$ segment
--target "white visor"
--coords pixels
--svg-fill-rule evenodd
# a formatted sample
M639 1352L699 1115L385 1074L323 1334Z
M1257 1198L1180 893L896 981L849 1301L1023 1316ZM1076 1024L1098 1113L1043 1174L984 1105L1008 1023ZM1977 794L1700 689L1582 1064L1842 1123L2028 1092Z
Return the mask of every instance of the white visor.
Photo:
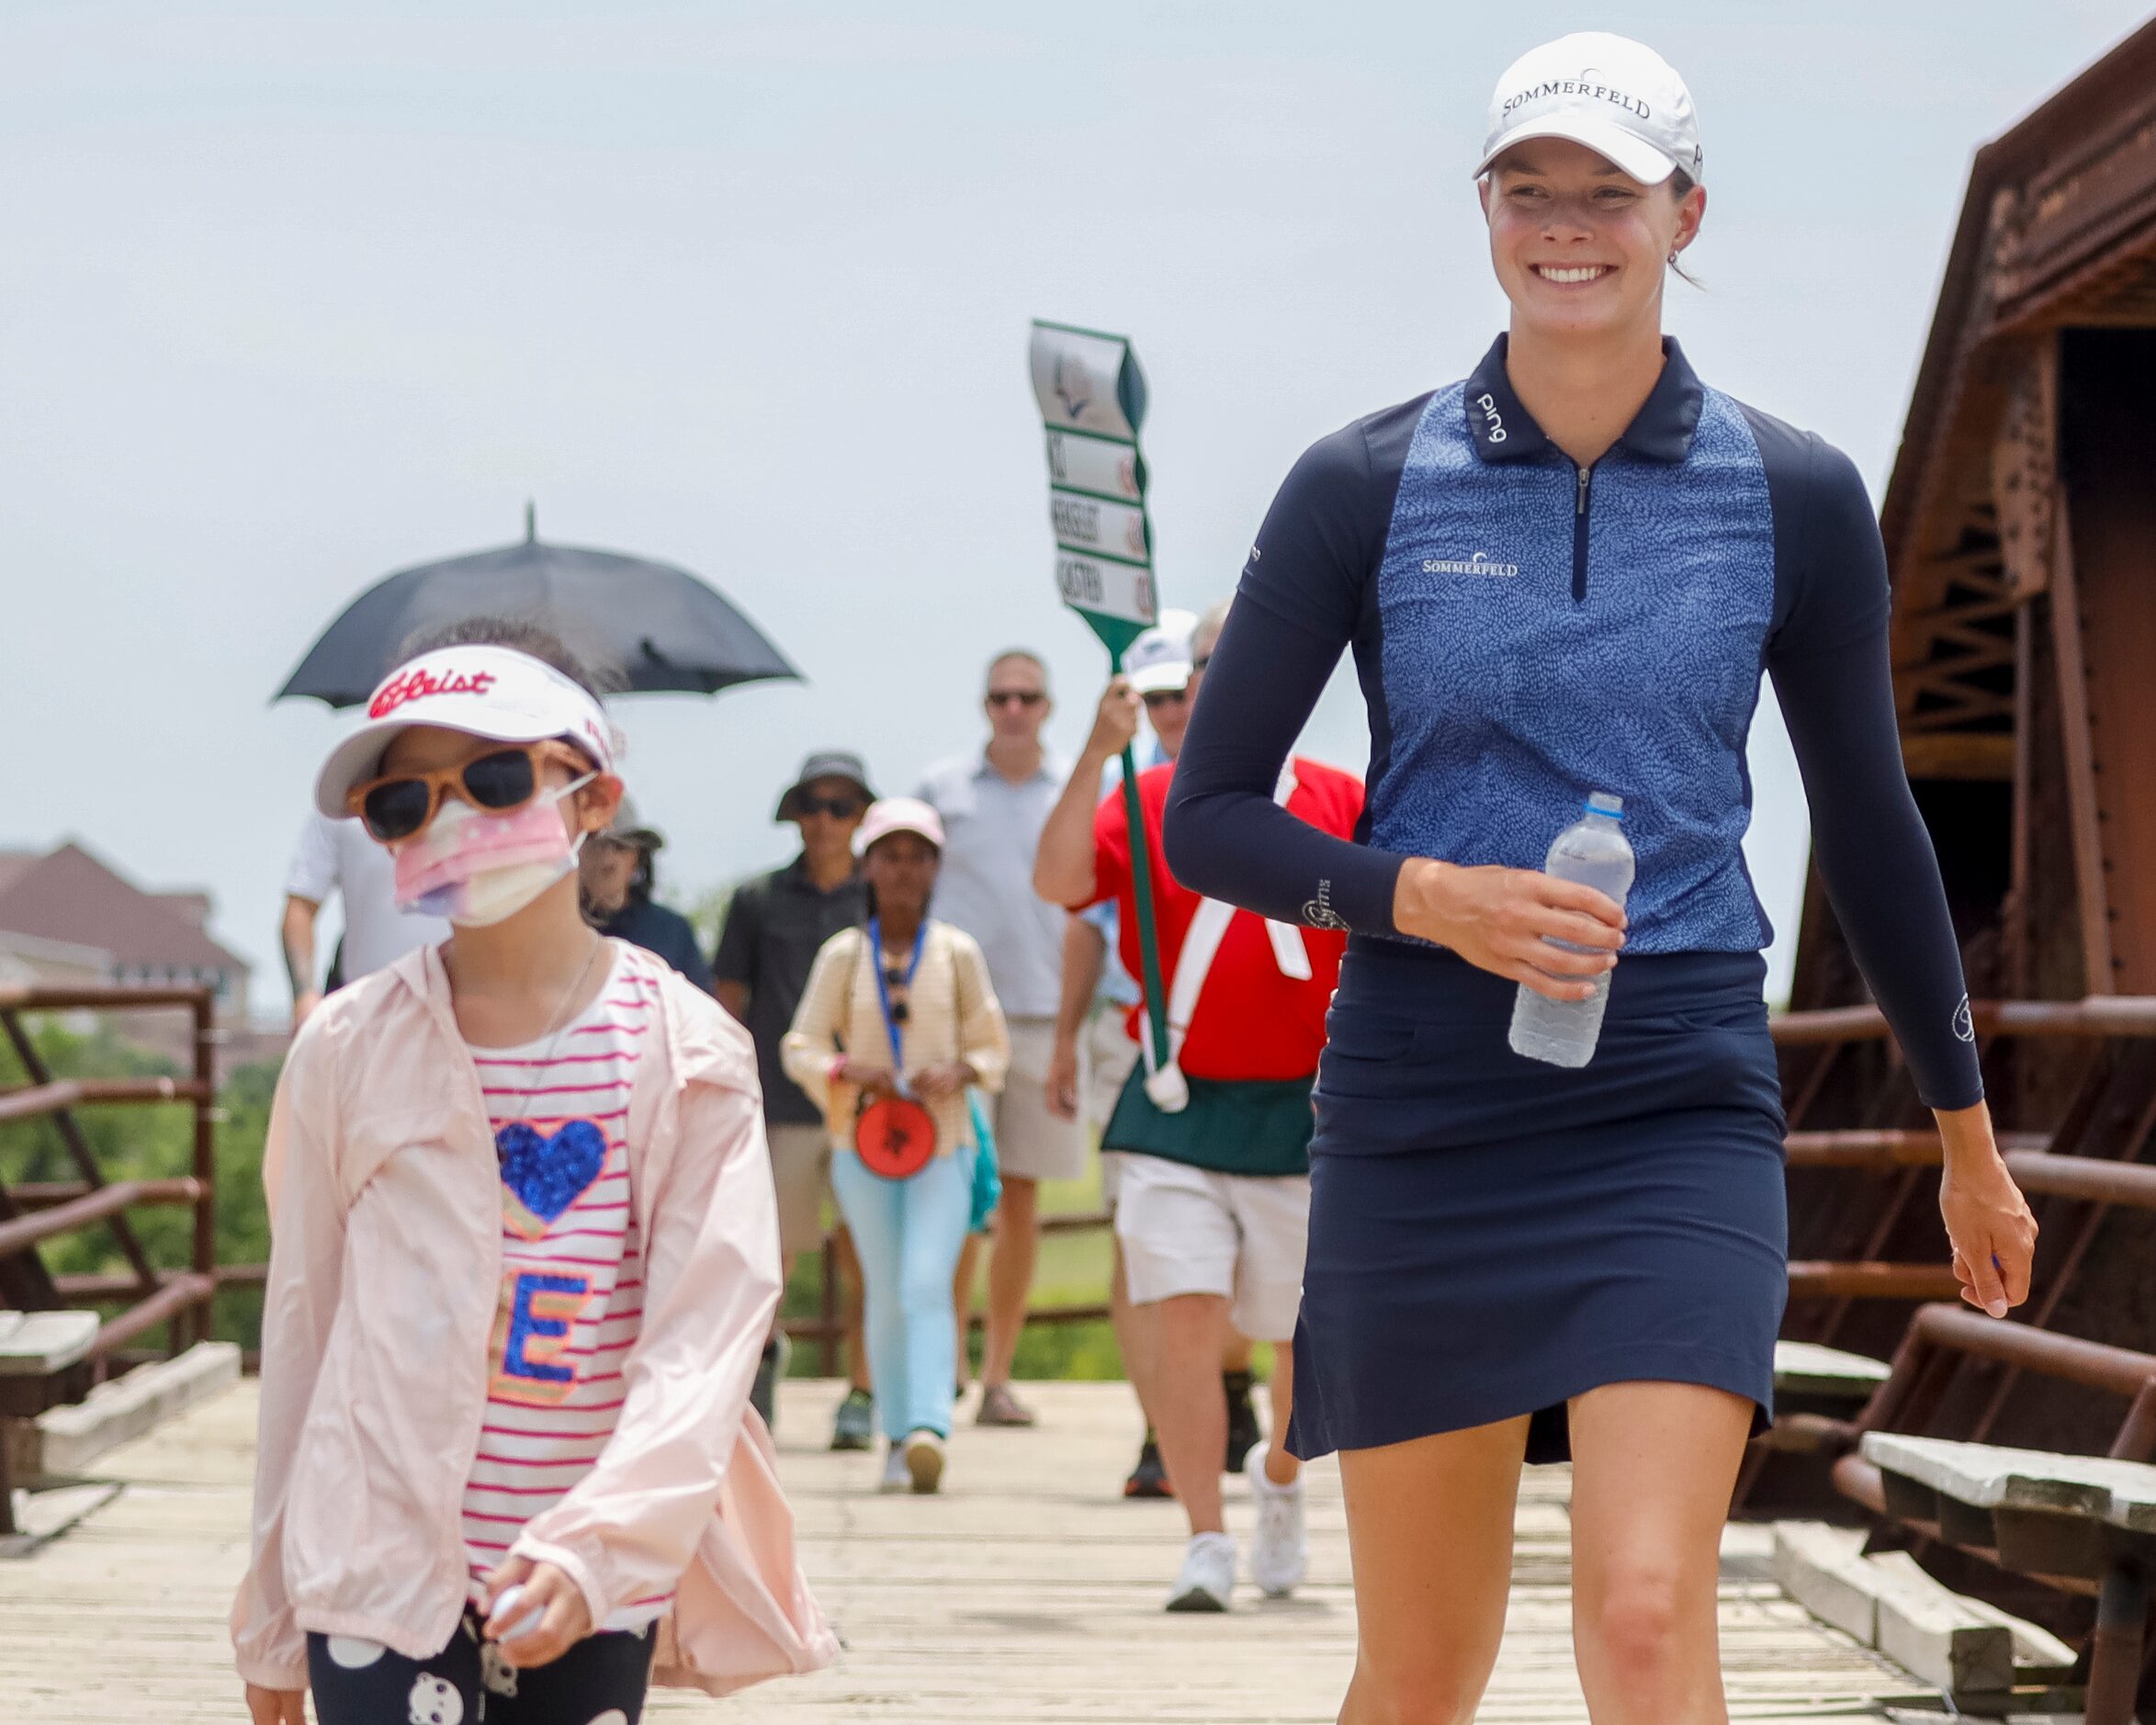
M378 774L382 755L396 733L416 726L438 727L500 742L528 742L560 737L587 752L601 772L612 772L615 752L614 728L597 701L569 677L525 653L497 646L446 647L398 666L377 688L367 703L367 721L333 749L318 776L314 797L319 810L332 819L347 817L349 792Z

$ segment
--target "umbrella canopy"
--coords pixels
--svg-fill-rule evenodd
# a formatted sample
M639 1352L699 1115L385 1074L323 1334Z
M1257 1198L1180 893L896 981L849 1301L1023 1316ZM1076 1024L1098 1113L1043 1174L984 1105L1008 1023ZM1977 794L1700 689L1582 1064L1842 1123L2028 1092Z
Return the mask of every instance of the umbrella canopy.
M576 651L606 660L633 692L676 691L712 693L734 684L762 680L799 678L799 673L757 627L710 585L683 569L640 558L537 541L528 510L525 542L410 569L388 576L356 599L318 639L275 698L312 697L336 708L361 705L397 662L401 648L415 634L481 615L529 621L559 630Z

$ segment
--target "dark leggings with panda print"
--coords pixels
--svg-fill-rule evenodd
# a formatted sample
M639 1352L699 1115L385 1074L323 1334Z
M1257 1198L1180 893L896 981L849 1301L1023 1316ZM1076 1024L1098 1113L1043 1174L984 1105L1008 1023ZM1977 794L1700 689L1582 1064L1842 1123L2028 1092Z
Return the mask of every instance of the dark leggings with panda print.
M479 1618L468 1613L446 1647L430 1658L413 1661L369 1640L310 1633L307 1640L310 1677L319 1725L638 1725L653 1656L653 1631L604 1632L587 1637L547 1666L519 1670L503 1663L495 1644L482 1640Z

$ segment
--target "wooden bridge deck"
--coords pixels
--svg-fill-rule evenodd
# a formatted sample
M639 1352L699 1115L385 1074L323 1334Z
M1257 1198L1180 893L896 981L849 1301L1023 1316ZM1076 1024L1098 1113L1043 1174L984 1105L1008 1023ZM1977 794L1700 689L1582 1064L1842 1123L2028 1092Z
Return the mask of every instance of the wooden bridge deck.
M1173 1505L1127 1504L1112 1495L1130 1458L1134 1411L1121 1385L1029 1385L1044 1418L1039 1430L959 1433L943 1497L876 1497L871 1459L823 1452L834 1386L787 1385L780 1442L809 1569L851 1648L837 1669L721 1702L662 1692L649 1711L660 1721L916 1722L1273 1725L1332 1720L1353 1658L1354 1627L1337 1471L1313 1471L1313 1579L1292 1602L1263 1606L1249 1593L1228 1618L1168 1617L1158 1609L1180 1554L1180 1521ZM102 1472L127 1489L80 1526L28 1559L0 1564L0 1717L12 1725L172 1725L245 1717L227 1660L223 1618L243 1559L254 1392L248 1382L111 1456ZM1914 1691L1913 1680L1806 1617L1739 1550L1725 1565L1721 1629L1733 1718L1752 1721L1877 1718L1874 1697ZM1521 1510L1509 1630L1483 1721L1584 1721L1570 1663L1563 1472L1531 1475ZM1237 1485L1230 1519L1248 1523ZM1757 1543L1733 1529L1733 1549Z

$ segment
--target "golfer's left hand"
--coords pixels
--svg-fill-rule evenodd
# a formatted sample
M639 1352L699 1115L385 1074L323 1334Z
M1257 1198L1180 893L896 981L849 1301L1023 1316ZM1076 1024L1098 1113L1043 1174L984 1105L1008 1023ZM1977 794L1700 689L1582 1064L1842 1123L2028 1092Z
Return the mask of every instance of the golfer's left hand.
M1940 1209L1953 1251L1953 1266L1964 1302L2001 1319L2028 1297L2037 1223L1994 1144L1987 1109L1980 1102L1973 1109L1941 1112L1937 1116L1946 1150L1940 1189Z
M590 1608L581 1589L557 1566L512 1554L487 1578L482 1599L488 1615L484 1636L500 1642L502 1658L514 1668L530 1668L548 1664L593 1630ZM503 1592L514 1584L524 1589L506 1613L499 1613L498 1604ZM541 1621L527 1634L510 1633L536 1609L543 1611Z

